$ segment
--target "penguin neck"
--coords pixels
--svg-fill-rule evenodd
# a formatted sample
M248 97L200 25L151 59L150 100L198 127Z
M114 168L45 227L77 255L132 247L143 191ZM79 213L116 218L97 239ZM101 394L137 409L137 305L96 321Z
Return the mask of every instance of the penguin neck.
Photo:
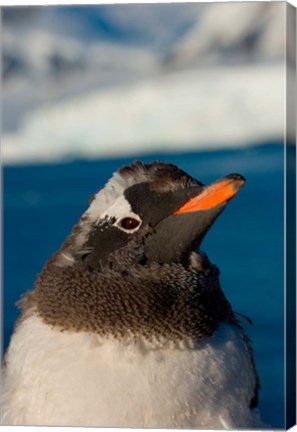
M123 271L107 270L103 272L86 270L81 262L69 267L58 267L49 262L38 278L34 290L23 303L24 313L29 308L39 315L45 323L63 331L92 333L102 337L113 337L117 339L140 338L150 341L169 341L175 343L187 341L195 342L213 334L221 322L233 320L234 316L232 309L221 289L219 281L219 272L216 266L209 264L208 268L198 272L192 265L187 268L180 264L165 264L137 265Z

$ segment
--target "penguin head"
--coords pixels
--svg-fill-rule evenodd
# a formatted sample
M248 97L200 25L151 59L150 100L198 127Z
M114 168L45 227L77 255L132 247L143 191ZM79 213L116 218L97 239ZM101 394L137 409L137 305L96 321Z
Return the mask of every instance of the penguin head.
M54 264L61 266L69 266L79 261L85 263L89 268L99 270L104 268L108 263L111 255L131 244L136 238L141 247L141 258L140 262L148 264L153 263L178 263L189 264L193 253L199 248L204 237L210 227L225 207L228 201L233 198L245 183L244 178L238 174L231 174L207 186L196 180L173 164L169 164L157 162L149 164L136 162L131 165L123 168L116 172L105 186L93 198L88 209L82 216L79 222L53 259Z

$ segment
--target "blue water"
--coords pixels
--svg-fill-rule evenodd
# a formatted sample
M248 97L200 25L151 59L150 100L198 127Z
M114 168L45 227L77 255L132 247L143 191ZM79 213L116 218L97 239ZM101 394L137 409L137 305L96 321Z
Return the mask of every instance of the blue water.
M160 154L140 158L146 162L158 159L175 163L202 182L207 183L230 173L237 172L246 177L247 182L244 188L228 206L207 235L202 248L220 268L222 286L235 311L245 314L253 320L253 326L244 324L253 341L257 365L261 380L260 407L264 421L274 428L284 428L284 312L284 298L283 283L284 277L283 254L284 248L283 225L283 176L284 148L280 145L267 145L239 150L165 155ZM8 167L3 170L4 184L4 291L3 295L4 315L4 347L7 346L18 312L15 303L23 292L31 289L37 274L42 268L46 260L56 251L87 206L88 199L110 178L111 173L136 158L90 161L80 161L42 166Z

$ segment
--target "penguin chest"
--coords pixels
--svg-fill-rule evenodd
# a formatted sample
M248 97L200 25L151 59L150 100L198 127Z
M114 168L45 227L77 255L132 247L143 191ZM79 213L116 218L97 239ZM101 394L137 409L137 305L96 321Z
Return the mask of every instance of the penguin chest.
M248 405L253 395L254 379L241 336L230 326L224 325L211 337L194 350L180 349L151 349L140 343L126 344L113 339L99 340L96 336L84 333L73 333L61 332L47 326L37 316L31 316L20 324L12 339L7 355L7 364L4 375L3 398L3 414L2 423L7 424L132 427L201 427L219 428L252 425L253 417Z

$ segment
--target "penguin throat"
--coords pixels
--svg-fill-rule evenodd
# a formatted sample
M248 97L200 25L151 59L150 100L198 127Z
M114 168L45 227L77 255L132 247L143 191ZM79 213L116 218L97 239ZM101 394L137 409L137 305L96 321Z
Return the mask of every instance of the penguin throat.
M45 267L37 280L34 291L23 302L24 313L29 308L39 315L45 323L64 331L87 332L106 337L112 336L119 339L142 337L147 340L165 340L174 342L185 341L198 341L207 336L212 335L220 323L234 319L234 314L220 287L218 268L210 263L206 270L198 271L192 266L186 268L180 264L167 264L137 265L122 271L109 270L104 272L88 271L81 263L68 267L58 267L49 262Z

